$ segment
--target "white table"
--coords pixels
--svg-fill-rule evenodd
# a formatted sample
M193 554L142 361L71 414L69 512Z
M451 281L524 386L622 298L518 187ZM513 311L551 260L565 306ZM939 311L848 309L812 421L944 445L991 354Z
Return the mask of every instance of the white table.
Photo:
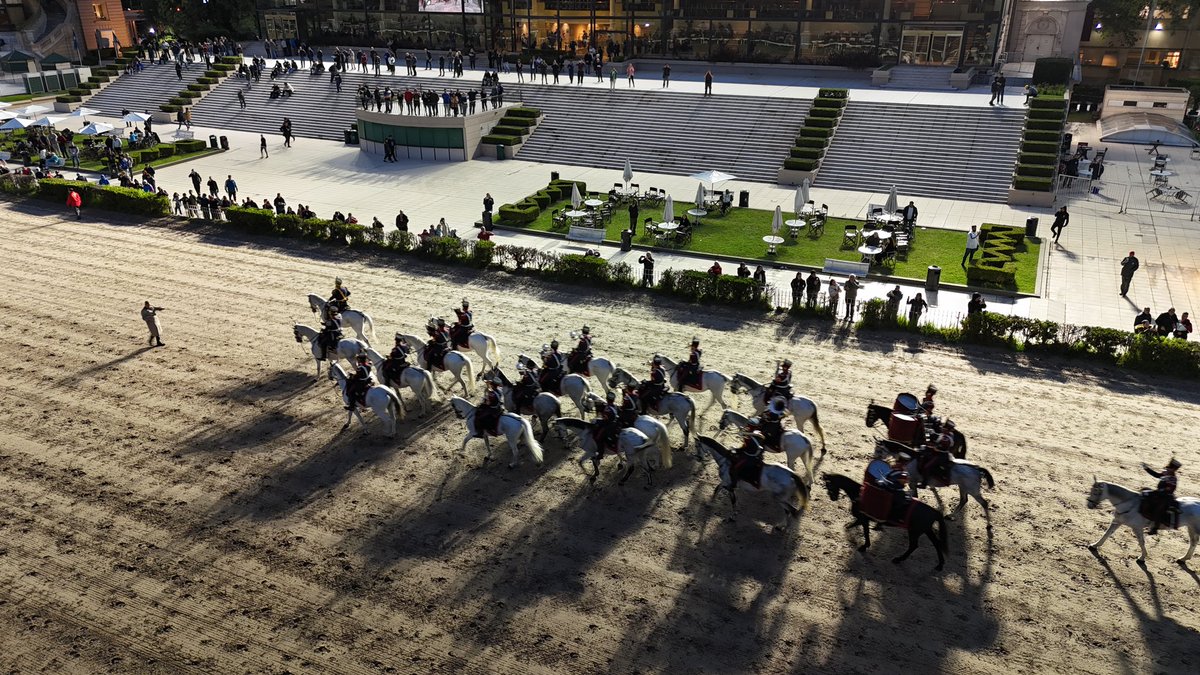
M875 222L882 224L899 224L903 222L903 217L898 214L892 214L884 213L875 215Z
M570 218L581 218L589 214L588 212L580 210L572 210L564 213L564 215Z
M782 237L771 235L762 237L762 239L768 246L768 255L773 255L777 253L777 246L785 242Z
M601 206L604 202L600 200L596 199L588 199L583 202L583 204L589 207L595 208Z
M679 224L674 222L664 222L657 225L657 229L664 232L673 232L679 228Z
M866 230L862 232L862 237L865 239L871 236L872 234L876 236L881 240L886 240L892 238L892 233L885 230L880 229L878 230Z
M1164 178L1169 177L1175 175L1173 171L1162 169L1158 170L1151 170L1148 175L1158 178Z
M708 211L700 208L694 208L687 211L687 215L692 216L695 220L698 226L701 218L708 215Z
M861 262L871 263L875 256L883 252L883 247L879 246L873 246L861 245L857 250L862 256Z

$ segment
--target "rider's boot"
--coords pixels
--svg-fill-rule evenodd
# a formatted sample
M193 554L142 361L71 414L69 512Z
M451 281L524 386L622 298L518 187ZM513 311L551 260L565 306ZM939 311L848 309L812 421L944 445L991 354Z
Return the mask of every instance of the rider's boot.
M1153 522L1148 531L1148 534L1153 535L1157 535L1159 527L1158 522Z

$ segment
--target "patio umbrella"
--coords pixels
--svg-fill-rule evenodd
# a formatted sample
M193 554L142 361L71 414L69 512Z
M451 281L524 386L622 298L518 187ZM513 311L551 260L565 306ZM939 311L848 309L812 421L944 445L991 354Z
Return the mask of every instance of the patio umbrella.
M582 201L581 196L579 192L577 183L573 183L572 191L570 199L573 209L578 210Z
M82 118L94 115L99 114L101 111L84 107L80 107L68 114L67 117Z
M0 110L0 120L7 120L16 117L16 115L8 111Z
M705 191L703 184L698 184L698 187L695 199L695 207L699 209L703 209Z
M737 178L736 176L716 170L709 170L693 174L689 177L709 184L710 188L717 183L723 182Z
M631 182L633 177L633 173L631 165L630 160L627 159L625 163L623 174L623 181L627 184Z
M79 134L91 136L113 132L114 128L112 125L104 123L92 123L79 130Z
M41 113L50 112L51 108L44 106L33 104L12 112L14 112L21 117L31 117Z
M773 216L772 225L772 234L777 236L782 228L783 224L783 220L781 206L777 205Z
M800 187L802 198L801 206L807 203L811 198L810 192L811 188L811 180L805 177Z
M53 117L49 116L45 116L33 122L33 126L42 126L51 127L63 121L66 117L56 116Z
M122 117L123 121L129 122L142 123L152 118L151 115L133 112Z
M673 198L668 194L665 201L663 213L663 222L669 223L674 222Z
M0 125L0 130L10 130L23 129L33 125L33 120L17 117L9 120L2 125Z
M884 208L887 213L896 213L898 210L898 199L896 186L893 184Z
M0 109L10 108L12 104L8 102L4 102L0 101Z

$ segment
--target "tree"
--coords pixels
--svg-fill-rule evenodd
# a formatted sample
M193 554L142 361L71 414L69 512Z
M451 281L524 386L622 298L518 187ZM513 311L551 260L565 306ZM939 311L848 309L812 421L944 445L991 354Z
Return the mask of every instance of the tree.
M1136 43L1143 37L1147 27L1147 16L1145 12L1151 4L1143 0L1093 0L1092 6L1097 22L1103 27L1099 30L1111 45L1130 46ZM1200 8L1200 0L1153 0L1155 15L1163 17L1162 23L1171 30L1181 29L1194 20L1197 12Z
M226 36L238 39L248 39L256 36L256 25L254 19L256 12L254 0L209 0L205 2L198 0L141 0L141 6L148 22L155 27L160 35L168 33L186 39L200 39L219 36Z

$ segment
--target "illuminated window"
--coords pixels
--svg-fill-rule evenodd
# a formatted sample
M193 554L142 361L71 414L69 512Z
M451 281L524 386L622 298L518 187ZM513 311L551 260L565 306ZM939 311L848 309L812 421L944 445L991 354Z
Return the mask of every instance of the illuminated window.
M1101 66L1106 67L1118 67L1118 58L1116 52L1105 52L1101 60Z
M1161 57L1158 61L1159 64L1166 63L1172 68L1178 68L1181 60L1181 51L1168 51L1163 53Z
M103 4L92 4L93 13L96 19L101 20L107 20L107 17L105 7Z

